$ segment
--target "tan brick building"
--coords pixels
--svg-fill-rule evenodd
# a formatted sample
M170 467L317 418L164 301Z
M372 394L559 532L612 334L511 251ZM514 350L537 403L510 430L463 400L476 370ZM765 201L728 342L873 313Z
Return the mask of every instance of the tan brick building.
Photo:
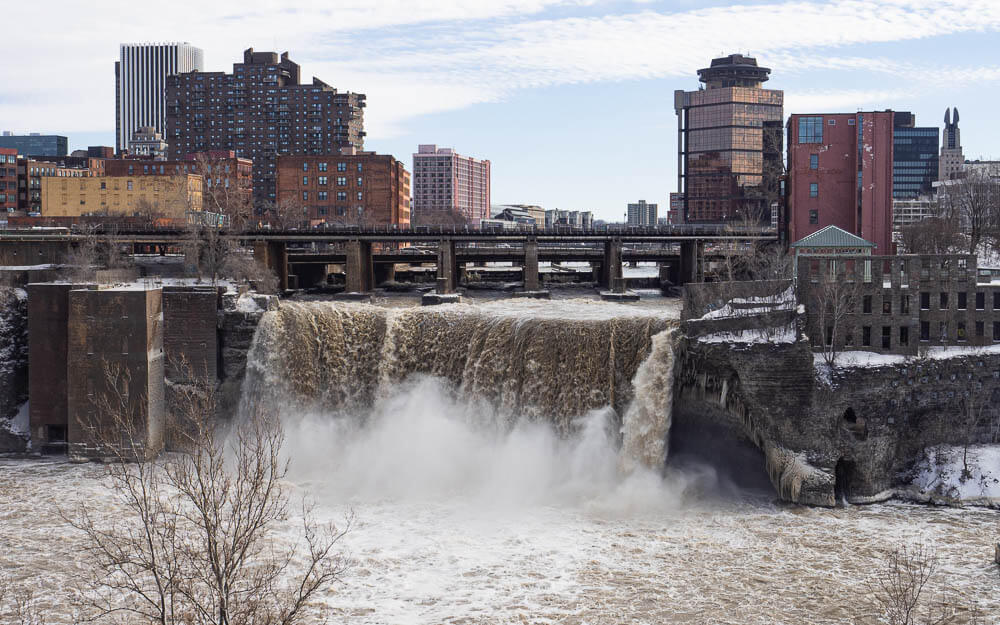
M277 176L277 203L288 211L290 207L301 207L302 216L314 222L323 222L364 225L408 225L410 221L410 175L403 164L391 156L345 149L340 154L284 156L278 157Z
M95 214L124 215L149 214L182 219L187 211L202 211L203 180L201 176L190 174L156 176L115 176L68 178L49 177L41 179L41 216L47 217L91 215Z

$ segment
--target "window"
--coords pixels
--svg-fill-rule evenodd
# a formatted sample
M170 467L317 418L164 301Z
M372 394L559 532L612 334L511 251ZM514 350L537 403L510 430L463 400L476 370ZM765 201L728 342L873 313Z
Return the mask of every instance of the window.
M106 190L106 182L102 181L100 184L101 191L102 190Z
M133 190L133 181L127 181L127 190Z
M346 201L346 196L347 198L346 192L340 191L338 192L337 193L337 200L340 201Z
M328 199L328 192L326 191L319 191L318 194L318 200L324 201Z
M980 338L984 337L985 333L985 325L983 321L975 321L975 333L976 337Z
M363 193L360 191L358 191L357 194L357 199L358 201L362 201L363 197Z
M1000 311L1000 290L998 290L993 293L993 311Z
M827 325L825 335L825 344L829 347L832 343L833 339L833 327Z
M303 191L302 194L302 200L304 201L308 201L309 197L309 192L307 191Z
M357 180L357 185L358 187L362 187L363 185L363 179L362 177L358 177Z
M939 324L939 336L941 342L946 342L948 338L948 323L945 321L940 321Z
M976 292L976 310L985 310L985 292Z
M818 116L805 116L798 119L798 143L821 143L823 139L823 118Z
M881 345L882 349L890 349L891 343L891 326L883 326L882 329Z
M342 162L338 162L337 165L337 171L340 172L346 172L346 163Z
M819 223L818 214L818 210L809 210L809 223L815 225Z
M308 185L309 181L309 177L307 176L303 176L302 178L302 182L303 186L304 186Z
M1000 341L1000 322L994 320L993 325L993 341Z
M967 310L967 292L960 292L956 295L958 295L958 310Z
M835 119L831 119L827 122L829 126L833 126L836 125L836 121Z
M848 119L848 125L852 126L855 125L855 121L853 118L849 118L851 119Z
M319 163L318 164L318 171L322 172L326 172L327 170L327 165L329 165L325 162L321 162Z
M347 186L346 177L342 176L338 176L337 179L337 185L340 186Z
M818 183L810 183L809 190L809 196L813 198L818 197Z
M909 327L905 326L901 326L899 329L899 346L907 346L908 344Z
M948 310L948 292L940 292L939 310Z
M900 312L903 314L909 314L909 295L904 295L901 297L901 301Z
M862 329L862 346L871 346L871 326L864 326Z
M302 166L302 170L303 172L307 172L309 169L309 167L308 162L303 162Z
M929 333L930 335L930 322L926 321L920 321L920 341L930 341Z
M930 296L929 292L920 292L920 306L921 310L930 310Z
M318 179L318 184L322 186L326 186L329 179L325 176L319 176Z
M810 169L815 170L819 169L818 168L818 154L810 154Z
M869 315L872 311L872 295L863 295L863 308L862 312Z
M966 341L967 338L966 333L966 326L965 322L957 322L957 341Z
M363 171L363 167L362 163L359 162L357 165L357 169L358 173L361 173Z
M883 298L882 315L892 315L892 304L891 295L884 295Z

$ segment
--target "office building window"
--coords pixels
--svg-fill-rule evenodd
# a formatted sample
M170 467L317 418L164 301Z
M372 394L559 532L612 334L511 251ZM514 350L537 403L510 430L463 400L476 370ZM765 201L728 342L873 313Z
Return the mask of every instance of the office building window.
M319 163L318 164L318 171L322 172L326 172L327 170L327 165L329 165L325 162L321 162Z
M326 191L319 191L318 194L318 200L323 201L327 200L328 196L328 192Z
M347 185L346 178L347 177L341 176L337 178L337 185L340 186L345 186Z
M815 225L819 223L818 214L818 210L809 210L809 224Z
M322 186L326 186L328 181L327 177L325 176L319 176L318 179L318 184Z
M818 168L818 154L810 154L810 169L815 170L819 169Z
M309 197L309 192L307 191L303 191L302 194L302 200L304 201L308 201Z
M809 192L809 196L814 198L819 196L818 195L818 183L810 183Z
M806 117L800 117L798 121L798 143L822 143L823 137L823 118L818 116L808 116Z
M346 163L342 162L338 162L337 165L337 171L340 172L346 172L347 166L346 168Z
M309 168L308 163L309 162L303 162L302 167L303 172L307 172Z
M302 182L303 186L308 185L309 179L309 177L307 176L303 176L302 178Z

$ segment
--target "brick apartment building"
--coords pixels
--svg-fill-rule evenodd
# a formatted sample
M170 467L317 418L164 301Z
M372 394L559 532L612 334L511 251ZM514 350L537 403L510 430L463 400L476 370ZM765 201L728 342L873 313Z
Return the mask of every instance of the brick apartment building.
M311 84L300 84L300 66L288 59L288 53L256 52L251 48L244 52L243 62L233 64L233 73L215 72L191 72L169 76L166 83L167 105L166 140L169 144L168 159L177 160L184 154L217 150L233 150L238 157L253 160L253 188L256 202L275 201L277 156L295 154L326 155L345 147L363 148L363 122L364 94L341 92L314 76Z
M410 225L410 176L403 164L391 156L345 149L340 154L297 156L282 156L278 158L277 189L278 204L284 207L301 206L303 216L316 223L323 222L372 225Z
M787 196L790 241L797 241L832 224L874 243L879 254L892 254L894 138L894 113L890 111L844 114L792 114L788 122Z
M717 223L752 217L768 220L770 216L769 201L777 201L781 166L783 91L762 88L762 84L769 79L770 69L758 66L755 58L738 54L712 59L710 67L698 70L699 80L706 85L697 91L674 91L674 106L678 119L678 200L683 205L682 220L694 223Z
M125 216L142 215L153 217L184 218L187 211L201 211L203 206L203 180L201 176L184 173L164 176L113 176L69 178L65 177L47 177L42 179L40 188L41 206L40 212L42 217L76 217L84 215L118 215Z
M224 213L242 213L244 209L251 207L253 186L252 163L250 159L236 157L235 152L231 150L218 150L201 153L185 155L182 160L159 161L148 159L114 159L105 162L105 171L107 176L170 176L188 174L200 175L203 179L203 206L205 211Z
M19 213L29 215L41 213L43 201L43 180L50 177L61 178L79 178L104 176L104 159L89 157L69 157L23 156L17 160L17 209Z
M17 150L12 148L0 148L0 214L14 213L17 209Z
M476 226L481 220L490 218L490 186L491 166L490 161L459 155L451 148L439 148L435 145L418 145L418 152L413 155L413 219L419 223L438 223L451 220L457 215Z

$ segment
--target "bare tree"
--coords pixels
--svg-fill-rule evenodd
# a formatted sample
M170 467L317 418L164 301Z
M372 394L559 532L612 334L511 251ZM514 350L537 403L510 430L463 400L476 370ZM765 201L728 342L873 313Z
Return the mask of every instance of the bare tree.
M252 221L253 205L252 190L248 171L244 174L234 169L239 167L238 163L234 165L232 158L216 158L207 153L198 153L193 161L195 172L203 177L204 183L202 196L203 210L225 216L230 227L236 230L243 230Z
M939 216L926 218L920 221L902 226L900 230L901 244L906 253L915 254L949 254L964 245L965 241L961 235L958 220L953 217Z
M831 260L821 261L827 270L821 270L815 281L809 284L809 299L811 312L816 320L816 326L813 330L819 334L824 361L831 367L835 364L842 338L850 330L847 326L854 314L861 298L862 290L862 281L857 271L857 265L853 265L853 261L837 261ZM869 261L858 260L857 263L864 263ZM842 265L846 270L840 271Z
M84 282L94 280L97 269L114 269L126 266L130 261L123 253L116 239L117 229L114 221L100 224L88 223L78 224L75 228L76 242L70 249L65 259L66 264L71 267L69 274L72 280Z
M956 221L968 234L968 253L975 253L979 245L985 238L996 236L1000 230L1000 171L993 167L981 167L966 172L964 177L947 182L938 189L939 205L942 217Z
M292 625L306 622L314 599L342 576L347 562L334 550L349 526L342 529L314 522L310 507L303 503L302 528L297 540L285 548L275 542L275 534L290 518L289 493L284 483L289 464L279 456L284 437L277 419L255 412L228 427L216 421L214 386L196 382L177 388L181 415L176 426L183 451L157 460L129 450L143 447L144 439L126 381L107 366L107 391L94 401L100 419L82 424L91 431L109 459L106 467L119 517L108 523L96 519L85 504L64 518L85 537L90 574L81 590L89 620L101 622L125 621L166 625Z
M0 576L0 618L2 622L12 625L46 625L46 620L33 591L29 588L18 586L8 576Z
M887 553L872 576L866 580L864 585L870 605L866 609L874 613L858 619L859 622L876 622L888 625L942 625L955 622L960 614L964 614L966 623L980 623L981 612L976 608L967 609L954 602L939 602L935 609L928 598L930 587L937 574L939 562L936 552L921 545L910 547L902 545Z

